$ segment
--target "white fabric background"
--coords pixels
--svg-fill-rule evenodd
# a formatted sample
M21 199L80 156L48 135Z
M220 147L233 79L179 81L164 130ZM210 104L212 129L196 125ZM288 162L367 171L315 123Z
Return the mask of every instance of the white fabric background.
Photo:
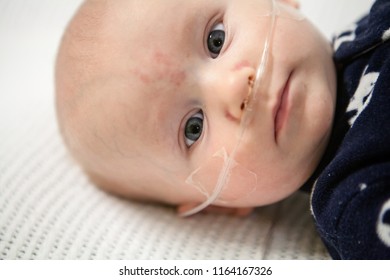
M53 103L53 69L55 56L60 38L65 25L81 1L76 0L0 0L0 259L325 259L329 257L314 229L309 211L307 195L298 194L279 204L259 209L247 219L216 215L200 215L187 219L178 218L173 209L157 205L141 204L120 199L102 192L89 183L78 167L69 158L59 136ZM364 11L372 1L339 0L301 0L302 9L314 20L329 38L332 31L349 22Z

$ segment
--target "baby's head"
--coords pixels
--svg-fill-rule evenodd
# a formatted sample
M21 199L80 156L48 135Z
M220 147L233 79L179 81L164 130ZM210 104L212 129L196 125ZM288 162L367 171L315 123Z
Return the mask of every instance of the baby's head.
M134 199L156 201L185 207L202 203L210 193L222 167L236 146L247 99L252 86L265 40L269 31L270 0L185 0L86 0L69 25L64 35L57 60L56 76L57 106L60 128L70 152L96 184L109 191ZM286 8L283 15L277 15L270 46L268 61L262 84L253 101L254 113L247 125L235 155L229 183L213 204L226 207L249 207L269 204L282 199L294 192L308 179L318 164L327 144L332 124L335 102L335 74L330 45L308 21L295 19ZM292 0L278 0L280 7L295 6Z

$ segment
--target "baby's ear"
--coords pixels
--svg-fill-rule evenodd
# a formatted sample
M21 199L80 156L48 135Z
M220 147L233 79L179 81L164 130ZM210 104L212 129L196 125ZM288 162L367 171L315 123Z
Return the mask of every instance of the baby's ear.
M296 9L299 9L300 8L300 4L298 0L278 0L280 1L291 6L292 7Z
M234 208L224 207L211 205L207 207L201 212L208 213L213 213L237 216L242 217L249 216L247 215L251 214L254 209L254 207L237 208ZM192 209L198 205L199 204L191 203L187 203L189 204L184 204L177 207L177 211L179 215L180 215Z

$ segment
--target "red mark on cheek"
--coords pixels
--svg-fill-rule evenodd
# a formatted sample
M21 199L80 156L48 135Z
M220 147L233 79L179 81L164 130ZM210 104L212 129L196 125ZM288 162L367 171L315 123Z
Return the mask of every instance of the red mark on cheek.
M150 84L152 80L152 77L148 74L141 70L137 69L132 69L130 73L131 75L138 78L142 83L146 84Z
M168 83L176 87L180 87L186 79L186 72L180 66L180 62L174 61L170 56L163 53L159 51L157 51L150 57L149 61L145 61L140 67L132 70L131 74L139 79L144 85L159 84Z
M250 67L250 63L246 60L242 60L244 61L241 61L234 65L235 66L231 69L234 71L238 71L243 68L246 67Z
M180 87L185 80L186 78L186 74L183 70L179 70L177 71L173 71L170 75L169 79L170 83L176 86L176 87Z
M171 64L169 57L169 56L159 51L156 51L154 54L154 61L158 64L163 65L170 66Z
M181 86L183 82L184 82L186 78L186 74L184 70L182 70L180 66L180 62L175 61L171 56L162 52L157 50L155 52L153 57L157 72L156 78L159 80L166 80L171 84L177 87Z
M139 78L143 83L148 84L151 82L151 79L147 74L143 73L139 73Z

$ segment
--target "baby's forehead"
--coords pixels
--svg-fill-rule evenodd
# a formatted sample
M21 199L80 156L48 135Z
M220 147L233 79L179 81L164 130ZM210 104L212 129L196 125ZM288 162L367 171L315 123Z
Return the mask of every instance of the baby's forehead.
M185 69L179 54L174 52L171 47L174 43L168 46L150 41L150 37L145 36L145 29L149 28L148 18L140 20L125 13L119 4L124 5L128 2L143 2L131 0L132 1L87 1L85 11L81 11L81 16L85 18L78 24L90 26L95 29L90 31L91 35L95 32L93 39L88 42L88 35L78 42L86 51L85 55L93 58L89 62L84 64L80 72L92 74L85 77L80 86L89 100L85 105L90 107L106 126L120 127L122 138L129 130L133 131L132 140L137 140L138 147L152 145L158 148L162 146L161 140L155 136L163 134L161 125L162 120L166 119L173 101L177 103L179 98L176 93L184 93L178 89L183 88L187 77ZM131 5L130 15L138 13L147 14L145 7L139 8ZM159 28L153 25L148 34L158 34ZM105 12L103 3L113 2ZM90 23L88 18L96 22ZM106 127L104 131L111 131ZM156 1L146 1L151 3Z

